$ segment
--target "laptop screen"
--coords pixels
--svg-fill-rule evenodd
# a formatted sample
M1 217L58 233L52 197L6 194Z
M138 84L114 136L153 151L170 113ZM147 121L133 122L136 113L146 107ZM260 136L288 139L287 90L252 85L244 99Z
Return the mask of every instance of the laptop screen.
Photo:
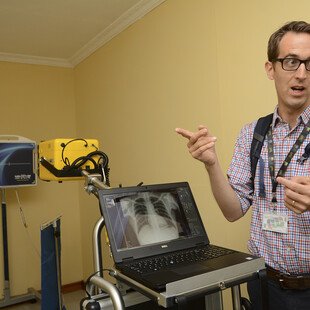
M115 261L120 261L126 258L137 258L159 254L179 249L195 246L197 243L206 242L207 237L188 183L184 182L180 183L160 184L153 185L132 187L126 187L104 190L99 190L99 197L102 213L104 217L113 256Z

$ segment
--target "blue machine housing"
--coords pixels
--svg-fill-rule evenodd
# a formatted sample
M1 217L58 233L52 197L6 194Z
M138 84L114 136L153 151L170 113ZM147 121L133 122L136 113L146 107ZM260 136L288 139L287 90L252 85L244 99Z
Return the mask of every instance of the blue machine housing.
M0 188L12 187L27 186L36 185L37 180L36 177L36 143L27 139L21 137L17 137L14 139L6 139L0 140ZM2 138L0 135L0 139Z

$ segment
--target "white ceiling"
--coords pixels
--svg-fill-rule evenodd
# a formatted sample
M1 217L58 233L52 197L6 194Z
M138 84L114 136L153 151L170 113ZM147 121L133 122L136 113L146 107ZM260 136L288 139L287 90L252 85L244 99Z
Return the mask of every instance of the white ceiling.
M68 67L73 67L126 28L165 0L0 0L0 61L7 61Z

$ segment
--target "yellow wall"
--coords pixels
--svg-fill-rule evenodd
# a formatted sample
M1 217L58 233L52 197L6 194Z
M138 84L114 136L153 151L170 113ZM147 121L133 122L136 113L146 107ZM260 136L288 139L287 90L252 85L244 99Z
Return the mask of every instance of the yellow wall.
M246 251L249 223L249 215L235 223L229 223L223 218L212 197L203 165L191 159L186 149L185 141L174 132L174 127L183 127L193 130L200 124L206 124L218 138L217 149L224 170L228 167L235 139L242 125L273 110L276 100L273 84L265 76L264 67L267 40L271 32L288 20L299 19L309 20L309 0L300 0L297 5L291 1L203 0L168 0L116 37L72 70L40 66L0 63L0 92L2 121L0 125L1 133L10 134L19 134L37 141L60 137L78 136L98 139L102 150L110 157L111 185L133 185L142 181L146 184L189 180L212 242ZM90 197L83 191L81 182L55 183L45 183L40 181L37 187L20 189L20 195L34 244L39 247L39 226L44 221L62 213L62 246L63 280L64 284L86 279L93 271L91 250L93 225L99 216L98 204L95 197ZM9 190L8 194L12 279L13 291L18 293L30 286L39 287L39 262L18 215L18 205L13 193ZM105 267L111 263L106 254L104 260Z
M80 281L82 277L80 218L78 195L78 184L69 182L61 184L53 182L48 183L39 180L37 186L18 188L19 199L29 228L24 228L19 211L19 206L14 189L6 189L8 230L10 285L12 295L25 293L28 287L34 287L39 290L41 286L40 271L40 225L45 222L51 220L60 215L62 216L62 263L66 267L63 273L63 283L69 283ZM76 137L76 122L73 73L72 69L57 68L51 67L0 62L0 94L1 110L0 133L6 135L10 134L22 136L37 142L52 139L56 137ZM0 278L0 297L3 289L2 257L3 253L1 245L0 256L1 273Z

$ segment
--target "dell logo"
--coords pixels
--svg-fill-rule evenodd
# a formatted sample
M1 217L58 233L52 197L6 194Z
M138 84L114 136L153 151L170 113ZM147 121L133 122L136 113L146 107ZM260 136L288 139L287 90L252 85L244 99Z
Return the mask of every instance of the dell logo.
M167 248L169 246L165 244L166 245L161 245L162 248Z

